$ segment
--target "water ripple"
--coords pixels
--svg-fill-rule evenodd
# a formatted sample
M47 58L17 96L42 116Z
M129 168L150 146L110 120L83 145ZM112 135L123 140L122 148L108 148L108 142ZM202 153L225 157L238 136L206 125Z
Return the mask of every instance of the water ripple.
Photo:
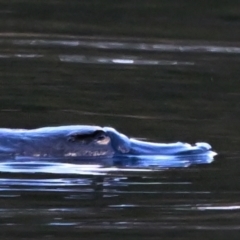
M48 54L48 55L29 53L30 54L17 53L15 54L0 54L0 59L12 59L16 58L27 59L37 59L41 58L47 60L52 60L56 61L58 59L62 62L76 63L91 64L105 64L103 65L110 64L130 65L157 66L155 65L170 66L174 66L178 65L187 66L191 66L195 64L194 62L181 61L173 60L175 61L164 60L148 59L133 57L135 58L125 58L121 56L111 57L98 56L82 55L54 55Z
M89 38L88 40L71 40L67 39L63 40L39 39L25 39L11 40L12 44L17 45L26 46L30 45L31 46L57 46L78 47L91 48L117 50L136 50L141 51L164 52L192 52L196 53L200 52L234 54L240 54L240 47L236 46L225 46L215 45L211 44L209 45L205 43L204 44L198 43L187 44L175 42L171 43L161 43L153 42L154 43L140 42L145 40L143 39L136 39L137 42L131 41L126 40L128 39L122 39L122 41L116 41L106 39L102 40L93 39Z
M116 58L106 57L89 56L79 55L60 55L59 57L60 61L65 62L81 63L96 64L114 64L133 65L194 65L194 62L174 61L161 60L145 59L136 59L138 58L133 59L120 57Z

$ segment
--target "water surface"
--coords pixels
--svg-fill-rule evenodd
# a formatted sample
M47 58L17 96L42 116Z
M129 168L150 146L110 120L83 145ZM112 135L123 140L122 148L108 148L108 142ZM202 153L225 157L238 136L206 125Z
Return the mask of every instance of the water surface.
M86 163L79 166L46 164L42 161L38 165L31 161L26 165L17 162L0 164L0 211L1 239L65 239L79 239L79 237L91 239L127 238L132 239L172 239L177 237L183 239L228 239L239 239L240 217L240 208L239 117L240 87L239 83L240 45L238 41L239 17L237 1L229 3L222 1L199 4L197 14L191 3L164 3L158 5L142 3L137 8L131 1L127 4L117 4L106 1L101 4L95 1L66 3L59 0L46 3L14 2L10 5L2 1L2 32L0 36L0 121L1 127L26 128L72 124L89 124L114 127L129 136L149 141L166 142L182 141L192 143L203 141L210 143L215 151L219 154L211 164L202 165L182 166L175 168L156 168L149 166L137 168L105 166ZM14 166L17 171L10 171L8 166ZM45 171L36 171L44 167Z

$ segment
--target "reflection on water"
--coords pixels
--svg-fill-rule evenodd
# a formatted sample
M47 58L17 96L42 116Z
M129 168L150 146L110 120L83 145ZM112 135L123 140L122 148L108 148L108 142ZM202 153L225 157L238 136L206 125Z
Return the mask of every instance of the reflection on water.
M236 46L229 46L211 45L201 43L197 44L190 43L186 44L172 41L160 43L138 43L137 38L134 43L134 41L128 42L123 38L121 42L114 40L101 38L100 40L98 39L91 38L87 40L78 40L74 37L69 36L69 38L73 38L73 40L65 39L67 40L38 39L34 40L22 39L10 41L8 40L4 42L10 43L14 45L33 46L63 46L72 47L95 48L102 49L125 50L147 51L160 52L197 52L226 53L233 53L240 54L240 47ZM4 43L3 39L1 42Z
M55 159L55 158L46 160L46 158L41 159L21 157L17 157L16 159L12 160L1 160L0 165L1 172L5 172L12 173L10 172L21 173L42 173L65 174L75 174L106 175L111 172L123 172L128 171L132 172L157 171L158 169L162 169L184 167L189 167L190 165L203 164L207 164L213 162L213 157L217 154L213 151L209 151L202 154L197 154L182 156L145 156L127 157L110 159L92 160L86 160L86 164L80 162L84 162L81 158L80 160L76 159L75 160L69 159Z
M144 52L157 53L180 53L184 54L189 53L205 53L228 54L240 54L240 47L230 45L222 46L218 43L209 45L206 43L190 43L186 44L182 42L173 42L173 41L157 43L156 42L140 43L138 39L133 39L130 41L126 39L122 39L122 42L112 39L102 38L95 38L83 39L72 36L68 36L68 38L59 40L48 38L43 39L42 35L36 35L37 39L20 38L16 34L17 39L0 39L0 45L16 48L18 46L24 47L28 53L21 52L17 53L0 53L0 58L44 58L48 59L51 58L56 61L58 59L62 62L67 62L91 64L115 64L138 65L144 65L148 66L155 65L192 65L197 64L193 61L184 61L177 59L171 59L171 60L159 58L152 55L155 58L144 57ZM72 55L60 53L68 48L70 51L75 50L80 51L78 50L88 51L91 49L97 49L105 51L111 51L113 56L106 56L105 52L98 52L98 55L92 55L92 53L85 53L84 55L70 54ZM33 52L39 47L44 49L47 48L51 48L55 51L52 55L50 50L46 54L37 54ZM55 55L58 47L60 47L59 51L59 55ZM126 52L132 52L130 54Z
M158 171L141 171L137 172L131 171L125 172L120 170L103 175L74 175L67 173L43 174L39 173L31 174L16 174L8 175L8 178L0 177L0 184L1 191L0 198L2 217L1 225L5 231L10 226L25 228L29 223L33 228L46 226L45 231L56 231L51 227L65 226L67 231L77 231L81 229L86 229L94 231L100 230L135 229L141 232L149 229L155 231L176 229L181 230L237 230L239 218L238 192L232 193L225 190L219 194L209 186L200 184L199 179L206 174L213 174L217 170L206 168L185 168L185 170L181 169Z
M129 59L131 58L126 59L121 57L110 58L102 57L89 57L78 55L60 55L59 57L60 61L65 62L87 63L100 64L113 64L140 65L192 65L195 63L188 62L168 61L161 60L141 59Z
M111 42L111 39L104 39L105 41L100 41L96 39L91 39L87 41L81 40L69 40L69 39L63 40L40 39L32 40L25 39L13 40L8 39L6 40L1 40L0 44L14 47L17 45L23 46L26 48L30 48L33 52L32 48L41 47L50 47L54 49L58 47L74 47L86 49L87 48L97 48L107 50L137 50L144 51L142 50L151 51L161 51L160 46L162 46L162 51L176 51L176 46L172 45L172 48L167 44L160 45L156 44L144 44L130 43ZM60 54L56 56L56 52L51 56L49 51L47 55L30 53L26 53L0 54L0 58L45 58L49 59L50 57L54 58L58 58L62 62L67 62L91 64L110 64L143 65L185 65L194 65L194 62L188 62L175 60L153 59L145 58L142 56L138 56L138 54L125 55L121 54L115 54L111 57L107 56L103 53L98 56L91 55L93 54L77 55L76 54L68 55ZM69 36L70 39L73 38ZM200 49L202 48L200 45Z

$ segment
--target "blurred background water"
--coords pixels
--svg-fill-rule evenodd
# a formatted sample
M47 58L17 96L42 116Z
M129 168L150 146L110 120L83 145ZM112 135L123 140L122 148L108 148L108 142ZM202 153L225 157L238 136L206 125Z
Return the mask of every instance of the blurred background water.
M81 165L81 171L70 172L66 171L55 172L50 170L45 172L21 171L9 172L4 170L2 164L0 170L0 239L77 239L82 238L97 239L171 239L175 238L184 239L240 239L240 172L239 151L240 133L239 120L240 84L239 80L240 72L240 4L238 0L186 1L153 1L115 1L106 0L70 1L60 0L40 1L18 0L8 1L0 0L0 127L27 128L72 124L89 124L114 127L129 136L157 142L171 142L180 141L194 143L198 141L208 141L219 154L211 164L191 166L187 168L153 169L149 168L135 169L121 168L101 169L96 165Z

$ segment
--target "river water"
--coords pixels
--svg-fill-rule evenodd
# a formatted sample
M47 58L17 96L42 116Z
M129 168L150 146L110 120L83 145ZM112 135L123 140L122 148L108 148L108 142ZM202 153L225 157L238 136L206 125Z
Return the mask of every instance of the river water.
M1 1L0 64L0 127L29 128L73 124L87 124L113 127L129 136L149 141L166 142L182 141L192 143L203 141L210 143L218 154L210 164L163 168L145 167L137 168L102 166L98 164L62 165L37 165L32 162L11 169L6 161L0 163L0 239L111 239L175 239L240 239L240 153L239 149L240 135L239 119L240 87L239 78L240 74L239 1L213 1L196 5L187 1L160 1L113 3L109 1L38 1L34 3L27 1Z

